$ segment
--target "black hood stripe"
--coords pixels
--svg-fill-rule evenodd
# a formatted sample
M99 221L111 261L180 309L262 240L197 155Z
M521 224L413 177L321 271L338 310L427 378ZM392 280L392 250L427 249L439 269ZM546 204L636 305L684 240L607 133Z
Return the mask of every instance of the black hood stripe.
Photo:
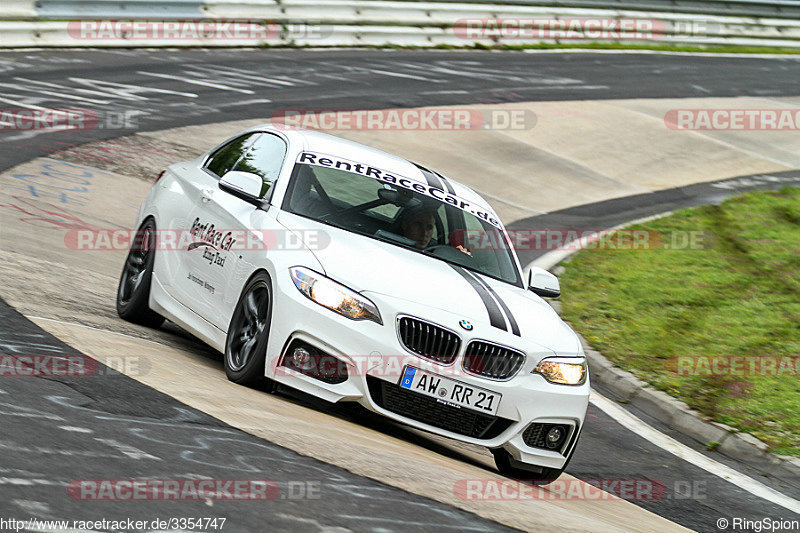
M444 190L444 186L442 182L437 175L425 168L417 164L415 165L423 174L427 182L430 187L434 187L441 190Z
M452 186L447 179L442 175L437 172L434 171L434 172L446 187L448 193L454 195L456 194L455 191Z
M491 326L507 331L506 322L500 309L491 295L482 284L462 268L453 264L449 265L468 282L478 294L486 307L489 317Z
M511 328L512 333L517 336L521 336L519 326L509 308L502 298L482 279L477 274L472 274L485 288L494 298L499 304L501 306Z
M432 173L428 171L423 170L422 172L426 179L429 186L443 190L444 190L443 186L440 180Z

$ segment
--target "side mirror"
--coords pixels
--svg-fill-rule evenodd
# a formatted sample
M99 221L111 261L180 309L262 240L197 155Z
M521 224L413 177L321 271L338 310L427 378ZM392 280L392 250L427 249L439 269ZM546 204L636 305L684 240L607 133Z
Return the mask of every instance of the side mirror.
M542 297L555 298L560 295L560 284L558 278L553 274L539 267L531 267L529 274L528 286L529 290Z
M223 175L219 182L220 189L251 203L259 203L263 184L263 181L261 177L253 173L241 171L229 171Z

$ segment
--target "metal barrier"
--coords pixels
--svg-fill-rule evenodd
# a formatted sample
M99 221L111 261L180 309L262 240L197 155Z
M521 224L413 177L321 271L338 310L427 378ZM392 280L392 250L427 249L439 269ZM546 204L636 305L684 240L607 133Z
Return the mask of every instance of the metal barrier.
M491 4L508 5L574 7L665 12L707 14L737 16L771 17L800 19L800 1L796 0L492 0ZM484 0L437 0L442 3L475 3L479 4L488 3ZM426 0L400 0L411 2L422 1Z
M39 19L54 20L94 18L111 18L122 19L129 18L146 19L150 18L173 19L190 19L202 16L201 8L203 4L202 0L36 0L36 13ZM0 19L4 10L0 7Z
M668 11L619 9L576 7L580 3L595 0L567 0L569 5L556 6L553 2L534 3L530 0L496 0L490 3L467 0L456 1L380 0L249 0L145 0L37 0L37 19L23 21L25 8L16 9L18 16L5 16L22 0L1 0L5 3L0 8L0 47L37 46L247 46L265 45L356 46L396 45L405 46L462 46L502 44L528 44L562 42L583 43L600 40L639 44L644 41L622 34L617 38L596 39L589 33L573 33L569 37L515 38L500 32L474 35L457 30L454 26L465 20L529 19L559 21L565 25L577 19L630 20L651 20L655 26L646 41L666 44L760 46L800 48L800 18L769 18L676 13ZM117 38L75 37L74 26L67 21L76 19L139 20L143 19L160 20L234 19L272 22L273 29L260 37L229 39L205 35L174 40L123 35ZM800 5L800 1L732 0L696 0L697 4L710 5L749 4L775 7L784 4ZM634 0L640 2L666 5L666 0Z
M37 14L34 4L34 0L3 0L3 4L0 8L0 18L7 19L22 19L35 17Z

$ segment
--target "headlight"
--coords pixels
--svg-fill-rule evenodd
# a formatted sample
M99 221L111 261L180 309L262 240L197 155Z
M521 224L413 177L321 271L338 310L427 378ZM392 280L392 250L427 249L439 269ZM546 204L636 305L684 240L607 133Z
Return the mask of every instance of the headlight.
M355 320L371 320L382 325L382 321L377 306L367 298L348 288L318 273L303 267L291 267L290 273L296 287L306 296L313 301L346 317Z
M570 358L548 358L541 361L532 372L540 374L547 380L552 383L568 385L580 385L585 383L587 374L587 367L585 359Z

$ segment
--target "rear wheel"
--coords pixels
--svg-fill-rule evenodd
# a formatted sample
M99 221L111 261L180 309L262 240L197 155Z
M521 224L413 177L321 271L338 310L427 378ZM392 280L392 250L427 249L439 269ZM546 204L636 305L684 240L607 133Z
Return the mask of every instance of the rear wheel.
M125 320L142 325L155 328L159 327L164 321L164 317L156 313L149 308L149 299L153 268L155 257L156 227L153 218L148 218L137 231L132 245L125 262L118 288L116 304L118 315Z
M242 292L232 317L227 336L225 354L225 369L227 377L233 382L244 385L254 385L265 381L265 371L266 351L272 312L272 294L270 278L264 271L253 277L247 284Z

